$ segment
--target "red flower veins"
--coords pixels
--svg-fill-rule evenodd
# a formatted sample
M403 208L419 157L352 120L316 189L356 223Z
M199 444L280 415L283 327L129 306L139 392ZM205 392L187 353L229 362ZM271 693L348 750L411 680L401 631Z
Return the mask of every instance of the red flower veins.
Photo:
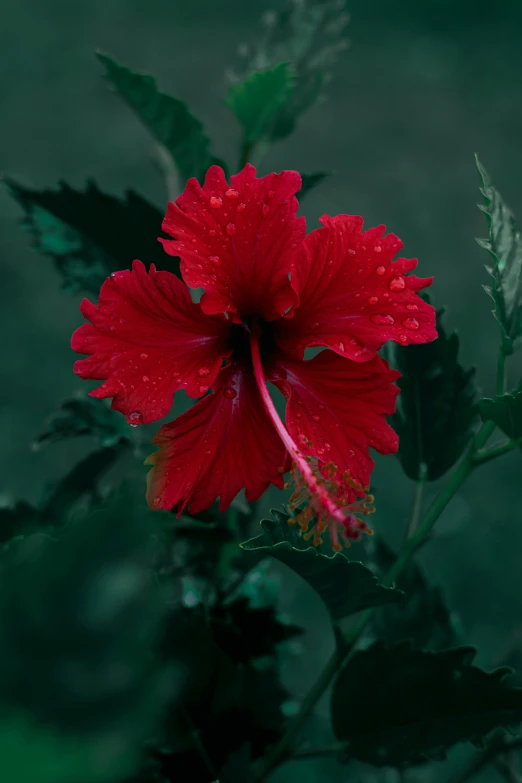
M388 339L404 345L436 339L434 309L416 294L432 281L409 275L418 262L394 257L403 244L381 226L364 231L362 218L345 215L321 218L322 227L305 236L305 218L296 216L301 177L293 170L258 178L249 164L228 183L221 168L210 167L203 188L192 178L175 204L170 202L162 227L173 239L161 240L167 253L179 257L183 280L135 260L131 270L114 273L103 285L97 306L84 299L80 308L87 321L73 336L72 349L89 356L74 365L78 376L105 381L91 395L113 398L112 407L125 414L130 425L153 422L169 413L175 392L182 389L197 401L191 409L160 429L152 442L160 449L149 457L148 501L151 507L198 513L219 497L221 510L225 510L242 487L248 500L258 499L271 483L282 487L282 474L291 468L295 486L293 506L301 510L295 517L305 531L313 518L315 525L307 534L317 543L327 527L335 550L368 527L356 514L372 511L367 493L373 462L368 448L387 454L398 450L397 437L384 418L395 410L397 374L376 353ZM280 419L266 386L270 380L286 398L286 426ZM328 349L305 361L304 350L315 345ZM204 290L200 303L193 303L187 286Z

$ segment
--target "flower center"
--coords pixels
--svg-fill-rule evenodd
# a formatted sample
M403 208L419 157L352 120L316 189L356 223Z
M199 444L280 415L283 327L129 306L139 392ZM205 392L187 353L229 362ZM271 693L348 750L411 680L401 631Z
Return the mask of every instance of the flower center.
M262 365L259 343L259 331L254 328L250 333L250 347L255 378L266 410L292 460L292 478L296 488L290 502L290 508L299 512L288 520L290 524L298 522L306 539L313 538L314 547L322 543L321 534L328 528L334 551L342 550L341 539L347 547L350 541L359 538L362 532L368 533L372 532L365 522L356 517L355 513L366 515L373 512L373 497L365 494L361 486L352 480L346 472L343 476L343 482L336 480L337 468L334 464L321 465L316 458L303 455L280 418L268 391ZM349 502L347 496L348 489L363 497L353 502ZM310 523L315 520L315 524L309 531Z

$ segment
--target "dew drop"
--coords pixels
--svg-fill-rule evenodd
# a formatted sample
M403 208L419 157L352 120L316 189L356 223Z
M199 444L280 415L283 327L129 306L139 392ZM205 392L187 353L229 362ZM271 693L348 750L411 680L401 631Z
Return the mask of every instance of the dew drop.
M144 361L145 360L148 358L148 354L143 352L144 353L140 353L140 359Z
M376 314L370 316L370 320L374 323L380 325L392 325L395 323L395 319L390 315L384 315Z
M142 415L139 411L135 411L131 413L130 413L128 417L127 418L128 423L132 426L135 427L142 423L143 419Z
M208 255L208 260L212 263L216 265L219 265L220 263L220 257L216 255L210 255L209 257Z
M382 247L380 245L376 245L374 248L374 252L376 253L380 253L382 251Z
M210 228L209 233L211 236L216 236L217 233L215 229L211 229Z
M142 381L145 383L149 382L150 380L149 376L145 375L142 376Z
M116 328L115 325L109 325L109 327L108 327L110 331L115 331Z
M207 455L211 455L212 454L212 450L211 449L207 449L206 452Z
M269 190L267 194L267 196L270 200L271 199L275 196L275 191L273 190Z
M418 306L415 304L408 304L407 303L406 308L408 311L416 311L418 310Z
M211 207L215 209L219 209L223 206L223 202L221 198L219 197L212 196L209 202Z
M312 417L313 421L318 422L320 420L320 416L316 414L313 414Z
M211 372L209 368L202 367L197 370L197 372L198 376L202 378L207 377L210 373Z
M161 502L161 498L159 496L155 496L153 500L153 505L158 508Z
M405 343L408 341L407 335L403 334L400 334L398 339L399 339L400 342L404 344Z
M312 327L314 330L319 328L320 325L319 322L315 322Z
M374 296L372 296L367 299L368 303L373 305L378 303L378 297Z
M414 318L406 318L402 323L407 329L415 331L419 329L419 322Z
M224 392L224 396L228 399L232 399L236 398L237 394L236 390L232 388L226 388Z
M230 199L237 199L239 196L239 192L233 188L229 188L229 189L225 191L225 196Z
M244 212L246 208L246 204L245 203L241 203L237 206L236 211L239 212Z
M354 255L356 254L356 250L351 248L350 249L349 247L348 252L350 255Z
M375 270L376 274L380 275L384 275L386 271L385 267L381 265L379 266L377 266Z
M302 417L302 413L298 411L295 415L297 419L301 419Z
M396 276L390 280L388 286L389 290L394 291L401 291L405 289L406 285L404 278L401 276Z
M176 472L180 473L182 470L181 466L178 466L175 468Z
M263 204L262 211L263 217L265 217L269 214L270 210L270 206L267 204Z
M202 394L206 393L208 391L209 387L208 385L200 385L199 388L199 392Z
M345 346L343 342L339 342L336 347L342 352L344 353L345 351Z
M233 235L236 233L236 227L234 223L231 222L227 224L226 229L227 233L232 236Z
M329 451L331 450L331 446L330 443L326 442L324 444L326 450Z
M175 370L172 374L173 379L174 378L178 378L180 376L180 372L176 371Z
M121 318L118 319L120 324L124 324L126 322L125 319Z

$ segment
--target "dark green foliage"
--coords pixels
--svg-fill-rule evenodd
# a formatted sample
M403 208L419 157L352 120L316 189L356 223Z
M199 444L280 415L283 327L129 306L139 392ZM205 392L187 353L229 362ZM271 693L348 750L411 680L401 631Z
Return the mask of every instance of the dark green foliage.
M477 157L476 161L482 185L481 190L484 197L484 205L480 207L487 217L489 232L489 238L476 241L490 253L493 263L491 267L486 267L492 278L492 285L485 288L494 301L494 313L501 327L503 336L503 347L506 354L512 353L522 340L522 237L519 231L513 214L500 195L491 184L487 174Z
M253 47L243 47L243 58L233 75L235 80L244 81L252 71L262 70L283 62L290 62L295 75L293 88L287 100L274 117L270 128L270 140L275 141L289 136L294 130L299 117L322 98L323 89L329 77L329 72L339 53L346 48L345 31L348 19L343 3L336 0L288 0L281 10L267 13L263 19L263 28L260 38Z
M134 72L128 68L119 64L109 56L99 53L98 57L106 69L106 78L112 87L135 112L159 143L163 145L173 160L180 174L182 190L186 181L191 177L195 177L202 183L208 168L213 164L223 165L223 162L212 156L210 152L210 141L205 132L202 124L190 111L185 103L158 90L155 80L152 76Z
M177 672L164 666L158 656L167 604L165 590L159 587L150 570L153 558L153 527L144 524L140 513L122 513L121 499L117 494L111 503L63 528L59 535L31 534L4 552L0 566L0 710L25 711L31 719L59 732L63 741L80 742L79 759L85 751L96 761L101 779L113 765L120 773L106 780L119 779L136 769L142 754L142 743L149 738L176 683Z
M338 675L332 694L332 717L334 730L339 740L347 740L349 756L379 766L401 766L434 758L444 758L447 749L459 742L468 741L478 744L495 728L512 726L522 720L522 690L509 685L505 677L511 670L504 668L489 673L471 664L475 654L474 648L464 647L438 652L412 649L408 643L389 648L378 642L368 649L356 653Z
M107 402L85 396L77 396L62 403L60 407L48 417L45 430L35 439L33 446L37 447L79 436L88 435L96 438L101 446L112 446L122 441L127 441L131 439L132 431L121 414L111 409Z
M225 102L234 114L243 129L244 139L247 144L252 144L266 137L277 113L284 106L288 100L293 88L293 79L292 72L288 63L282 62L266 70L250 73L245 81L231 85Z
M397 405L397 411L392 420L392 425L399 435L400 443L398 455L405 473L412 479L417 480L423 475L430 482L441 477L452 467L462 454L471 437L476 417L474 369L464 370L458 360L459 340L455 331L448 336L442 324L443 309L437 312L438 339L425 345L403 347L395 345L393 350L394 364L403 376L396 382L401 390Z
M510 439L517 440L522 438L522 390L516 390L514 393L499 395L492 399L488 398L484 398L479 401L480 413L483 421L493 421Z
M454 645L457 640L457 629L455 620L447 605L442 591L439 587L430 585L421 567L411 560L395 583L405 594L405 599L399 604L391 604L380 609L373 615L372 626L378 639L390 645L410 638L417 647L427 647L431 649L445 649ZM376 537L375 559L380 571L386 573L396 560L396 556L381 537Z
M368 607L399 601L404 597L401 591L381 585L369 569L359 562L351 561L342 553L336 553L331 556L321 554L301 537L297 525L288 525L289 514L276 510L271 510L271 518L261 520L262 534L241 544L243 550L256 552L260 550L282 562L305 580L321 597L333 617L337 619L348 616Z
M309 174L301 174L302 180L302 185L301 189L298 194L298 197L300 201L304 198L304 196L324 180L328 176L330 176L333 172L317 172Z
M25 212L24 224L32 235L35 249L52 258L63 281L63 288L71 293L86 292L98 296L101 285L112 272L129 268L135 258L179 274L179 266L175 260L170 261L157 239L161 232L163 213L133 191L128 191L125 201L101 192L93 181L88 182L85 191L79 191L62 182L56 190L34 190L23 187L10 178L5 183L9 191Z

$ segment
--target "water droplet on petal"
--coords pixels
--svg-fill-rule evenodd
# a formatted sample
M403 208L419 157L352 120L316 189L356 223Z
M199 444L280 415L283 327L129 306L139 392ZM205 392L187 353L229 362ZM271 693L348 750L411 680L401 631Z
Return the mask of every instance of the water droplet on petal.
M270 200L271 199L275 196L275 191L273 190L269 190L267 194L267 196Z
M221 260L220 261L220 257L216 255L210 255L209 257L208 255L208 260L212 263L216 265L219 265Z
M236 233L236 227L234 223L231 222L227 224L226 229L227 233L232 236L233 235Z
M377 266L375 270L376 274L380 275L384 275L386 271L386 269L384 266L380 265L381 266Z
M236 210L237 212L241 212L245 211L246 207L246 205L245 203L241 203L237 206Z
M356 254L356 250L351 248L350 249L349 247L348 252L350 255L354 255Z
M216 236L217 233L216 230L212 229L209 232L209 234L212 236Z
M208 376L209 375L211 371L209 368L202 367L197 370L197 372L198 376L203 378Z
M144 353L140 353L140 359L144 361L145 360L148 358L148 354L143 352Z
M212 196L209 202L211 207L215 209L219 209L223 206L223 202L221 198L219 197Z
M157 496L153 498L153 506L158 508L161 502L161 498L158 496Z
M124 324L126 322L125 319L121 318L118 319L120 324Z
M202 394L206 393L208 391L209 387L208 385L200 385L199 388L199 392Z
M224 396L228 399L232 399L236 398L237 394L236 390L232 388L226 388L224 392Z
M404 290L406 286L406 282L402 276L396 276L389 281L388 288L392 291L400 291Z
M270 210L270 206L267 204L263 204L262 211L263 217L265 217L269 214Z
M139 411L135 411L131 413L130 413L127 418L128 423L133 427L137 426L143 422L143 418L141 413Z
M400 342L404 344L405 343L408 341L407 335L403 334L400 334L398 339L399 339Z
M415 304L408 304L407 303L406 308L408 311L416 311L418 310L418 306Z
M407 329L415 331L418 330L420 325L418 321L414 318L406 318L402 323Z
M319 328L320 325L319 322L315 322L312 327L314 330Z
M374 305L372 304L377 304L379 300L378 301L378 297L374 296L372 296L367 299L368 303Z
M345 351L345 346L343 342L339 342L335 347L337 347L340 351L344 353Z
M312 417L313 421L318 422L320 420L320 416L316 414L313 414Z
M150 380L149 376L145 375L142 376L142 381L145 383L149 382Z
M180 372L176 371L172 372L172 377L175 378L179 377L180 376Z
M376 314L370 316L370 320L374 323L380 325L392 325L395 323L395 319L390 315L384 315Z
M380 245L376 245L374 248L374 252L376 253L380 253L382 251L382 247Z
M211 449L207 449L206 452L207 455L211 455L212 454L212 450Z
M239 196L239 192L233 188L229 188L229 189L225 191L225 196L230 199L237 199Z
M176 472L180 473L182 470L181 466L178 466L175 468Z
M109 325L109 327L108 327L110 331L115 331L116 328L115 325Z
M301 419L302 417L302 413L298 411L295 415L297 419Z

